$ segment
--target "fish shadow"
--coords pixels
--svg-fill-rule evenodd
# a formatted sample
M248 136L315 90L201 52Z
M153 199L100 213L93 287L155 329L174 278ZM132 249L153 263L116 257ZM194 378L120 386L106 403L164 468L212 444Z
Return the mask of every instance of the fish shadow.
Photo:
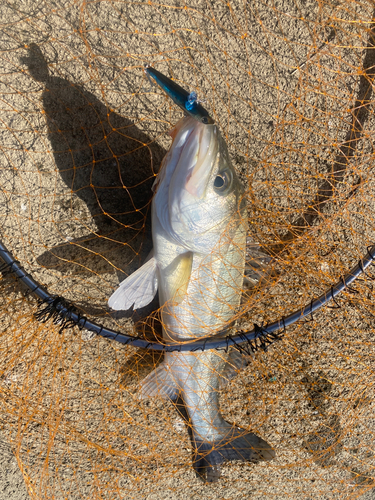
M315 373L306 371L301 381L307 393L308 405L315 413L319 415L319 426L313 431L304 436L303 441L303 448L309 453L316 464L322 467L327 467L338 463L339 461L337 457L343 449L342 439L344 432L342 428L339 416L330 410L330 404L328 398L333 386L327 375L322 371Z
M92 276L93 269L96 274L111 273L116 269L119 279L123 279L141 265L151 248L150 202L152 195L151 189L155 176L155 170L167 152L128 119L116 113L84 88L61 77L51 76L46 59L38 46L33 43L28 46L28 54L20 60L27 66L29 75L35 80L43 84L42 103L48 129L47 135L50 142L57 170L68 189L63 193L56 193L53 211L50 215L54 221L64 220L64 224L56 223L62 238L61 242L36 257L37 263L47 269L54 269L65 275ZM69 239L61 228L84 226L86 220L88 228L84 232L88 235ZM42 177L54 174L39 164L38 169ZM92 230L92 218L97 229Z

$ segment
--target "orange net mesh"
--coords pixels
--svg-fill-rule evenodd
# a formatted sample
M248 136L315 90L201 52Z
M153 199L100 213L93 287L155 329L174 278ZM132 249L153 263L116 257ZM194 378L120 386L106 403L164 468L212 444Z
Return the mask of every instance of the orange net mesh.
M158 300L139 310L114 313L106 306L109 297L123 279L141 266L151 249L151 186L171 142L167 133L183 114L157 87L150 88L142 67L148 62L187 89L196 91L222 132L234 165L246 189L249 225L246 254L246 277L236 327L244 331L278 320L305 305L339 281L375 241L374 131L375 13L372 1L331 0L324 2L195 2L195 6L180 2L64 1L27 3L17 0L1 4L0 239L26 271L52 294L64 297L86 316L116 331L160 340L160 317ZM138 398L140 382L162 361L162 354L117 343L72 326L59 333L60 324L37 322L38 303L10 273L0 280L0 387L2 435L12 446L31 499L203 498L289 498L371 498L374 493L374 363L375 359L373 273L371 269L310 319L287 328L283 339L265 352L258 352L220 391L220 407L224 419L267 440L277 453L273 460L259 463L229 462L222 466L222 478L208 486L197 478L192 467L192 444L184 420L173 403L157 398Z

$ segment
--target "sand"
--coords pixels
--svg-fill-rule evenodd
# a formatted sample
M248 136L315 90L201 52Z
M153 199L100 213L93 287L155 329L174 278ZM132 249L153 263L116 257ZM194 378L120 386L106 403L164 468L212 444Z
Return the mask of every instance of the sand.
M55 2L17 1L1 4L2 36L0 203L0 232L2 240L29 273L51 292L62 296L99 323L130 333L157 308L157 300L137 313L110 314L105 301L123 278L138 268L151 249L149 207L152 183L171 141L167 133L182 113L144 77L143 66L147 62L199 95L217 122L227 142L231 158L249 193L250 236L270 253L312 205L320 184L330 178L332 168L342 163L342 148L351 130L353 115L362 121L363 132L354 154L346 153L344 181L335 186L335 196L324 206L324 213L283 253L278 249L274 265L281 278L278 283L244 297L242 328L277 319L304 305L335 283L375 241L372 139L375 122L372 109L364 116L356 114L356 98L365 109L363 91L372 73L363 76L372 13L371 4L332 1L326 4L280 0L272 3L185 3ZM139 402L135 396L138 384L159 360L153 355L68 328L60 335L58 325L38 323L32 316L38 308L31 298L25 299L8 275L0 288L2 430L0 466L0 499L28 498L49 498L221 499L374 498L374 381L373 302L369 280L358 285L358 294L345 293L337 310L324 309L310 323L287 330L287 338L253 360L223 392L221 403L224 416L236 425L255 430L276 448L276 459L269 463L224 465L220 482L207 486L194 476L191 466L191 444L172 404L160 400Z

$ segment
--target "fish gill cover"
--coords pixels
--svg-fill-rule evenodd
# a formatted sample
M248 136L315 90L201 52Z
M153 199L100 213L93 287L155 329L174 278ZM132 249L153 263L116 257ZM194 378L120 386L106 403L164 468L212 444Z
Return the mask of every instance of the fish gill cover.
M375 14L372 1L278 2L133 2L37 1L29 3L17 0L1 4L1 75L0 240L26 272L69 310L119 333L156 343L163 343L160 307L157 298L143 309L113 312L106 303L118 284L143 264L151 249L151 187L172 141L168 134L183 113L157 86L151 87L143 69L147 63L199 98L214 120L228 148L229 157L245 189L248 225L245 276L240 307L234 312L231 336L281 320L337 284L375 242L374 132ZM13 265L4 265L0 287L0 397L2 440L10 442L31 499L203 498L306 499L372 498L375 484L374 431L374 271L371 267L324 308L285 329L282 340L252 355L251 345L245 342L244 356L225 371L219 392L222 417L228 422L267 441L275 451L274 459L257 463L234 461L221 464L221 478L207 485L194 472L196 450L184 405L157 398L141 398L140 387L148 375L164 361L161 353L105 339L58 316L49 304L39 304L15 275Z

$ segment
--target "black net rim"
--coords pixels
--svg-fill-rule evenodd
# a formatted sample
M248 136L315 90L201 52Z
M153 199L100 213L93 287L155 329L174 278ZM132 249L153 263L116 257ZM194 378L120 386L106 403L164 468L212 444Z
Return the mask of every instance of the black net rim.
M78 326L81 330L85 329L107 339L145 349L168 352L188 352L203 351L211 349L223 349L227 351L230 347L236 347L239 351L250 354L260 349L266 350L268 346L282 337L280 330L284 332L286 328L299 321L304 319L320 309L346 289L359 277L364 274L366 269L375 261L375 245L368 247L366 253L348 273L329 289L305 306L278 320L268 325L262 326L254 325L253 329L245 332L241 331L235 335L228 335L224 337L213 337L178 343L168 343L152 342L116 331L99 324L78 313L73 304L66 301L63 297L52 295L29 274L24 270L20 264L0 241L0 258L4 263L0 268L0 272L8 271L23 283L31 294L39 299L40 311L34 316L40 321L45 322L52 318L54 323L60 326L60 332L69 327Z

